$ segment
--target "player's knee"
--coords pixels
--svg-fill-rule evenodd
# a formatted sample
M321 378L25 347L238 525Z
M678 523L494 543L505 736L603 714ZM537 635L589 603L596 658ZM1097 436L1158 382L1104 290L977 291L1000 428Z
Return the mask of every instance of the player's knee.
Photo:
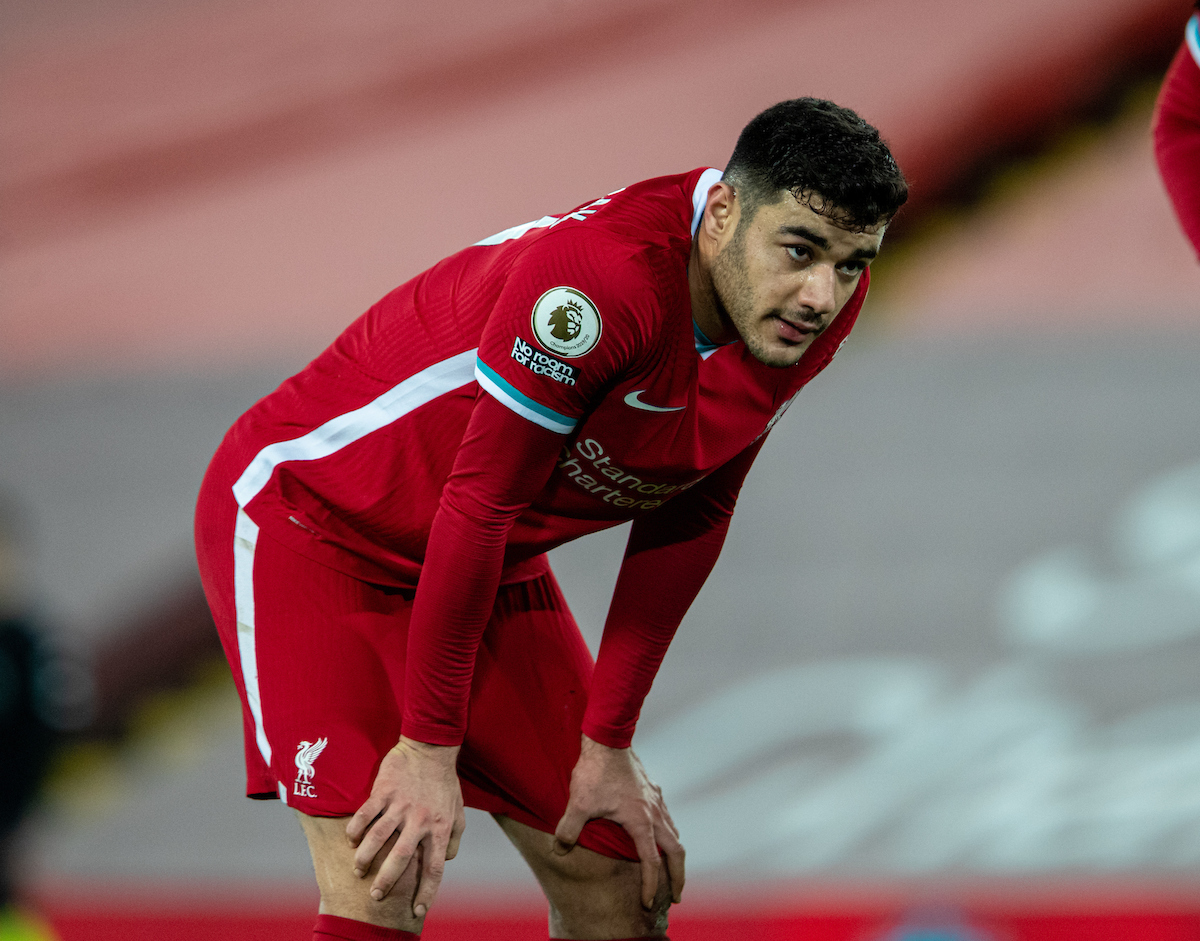
M637 863L586 852L573 851L565 856L556 857L552 864L557 875L555 889L547 892L552 907L552 923L573 932L587 931L603 924L618 931L623 936L653 937L665 934L672 897L671 885L665 864L659 868L659 883L653 903L648 910L642 903L641 865Z
M648 934L656 934L658 930L666 931L668 914L671 905L673 896L671 883L667 866L664 864L659 866L659 876L657 888L653 903L649 909L642 907ZM640 906L641 899L639 879L637 900Z
M660 878L654 902L648 914L653 922L653 928L665 931L667 926L668 913L672 903L673 895L670 878L665 864L660 870Z
M664 877L650 909L642 905L640 876L627 872L599 882L558 885L558 891L547 891L550 904L550 921L553 937L589 937L596 930L606 931L611 936L648 938L665 936L672 898L669 883Z
M377 901L370 894L374 878L396 839L396 834L385 843L365 875L360 878L354 874L354 852L345 835L345 818L319 818L298 814L309 845L321 899L321 912L375 924L382 924L410 931L419 931L422 920L413 916L412 907L417 885L418 860L415 856L386 897Z
M541 855L541 865L543 869L556 878L565 882L582 883L608 883L619 879L630 864L624 860L613 858L576 846L566 853L560 854L551 843Z
M550 903L552 928L556 937L588 937L599 927L610 937L651 937L664 935L672 895L666 865L660 867L659 885L653 905L648 911L641 903L641 865L635 861L614 858L577 846L565 854L556 854L554 835L498 815L496 819L533 870Z

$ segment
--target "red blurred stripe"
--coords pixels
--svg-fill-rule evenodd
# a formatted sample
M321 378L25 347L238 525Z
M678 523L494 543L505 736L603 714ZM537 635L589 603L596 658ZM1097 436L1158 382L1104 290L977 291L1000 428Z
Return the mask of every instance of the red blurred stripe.
M294 941L310 938L315 917L311 914L287 916L261 916L205 914L170 915L104 912L95 914L75 913L58 916L51 914L50 921L62 941L182 941Z
M1200 914L1123 913L1119 914L1013 916L1003 919L989 920L981 919L978 925L1008 932L1004 937L1011 937L1020 941L1129 941L1197 941L1200 937Z
M170 914L99 912L50 913L50 920L63 941L206 941L303 941L309 937L314 917L310 913L267 916L209 913ZM1002 941L1200 941L1200 913L1146 912L1110 913L966 914L965 921L984 937ZM738 915L732 912L676 917L670 933L674 941L721 941L733 937L750 937L764 941L883 941L899 922L899 916L883 918L877 912L828 914L796 913L762 917ZM452 915L431 920L424 934L425 941L543 941L547 937L545 915L544 914Z

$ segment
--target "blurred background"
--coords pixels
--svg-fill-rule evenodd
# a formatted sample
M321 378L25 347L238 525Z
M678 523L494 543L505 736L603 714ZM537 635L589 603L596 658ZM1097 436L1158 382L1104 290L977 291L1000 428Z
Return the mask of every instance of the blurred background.
M533 0L412 2L4 0L0 17L0 613L6 620L0 703L6 709L5 804L12 904L0 925L8 938L308 938L316 902L305 844L289 809L243 799L239 706L201 595L189 544L192 503L207 461L228 425L384 293L452 251L511 225L569 208L643 177L723 164L743 123L776 100L814 94L854 108L885 133L914 192L889 236L862 324L835 364L797 400L751 474L722 559L680 632L645 709L635 746L665 790L689 851L689 895L673 917L672 937L697 941L749 924L764 939L1200 939L1200 270L1155 174L1148 130L1155 93L1193 5L1187 0L1014 0L1000 5L928 0ZM544 938L544 902L493 823L475 812L425 935L430 938ZM555 552L555 567L591 644L596 642L625 537L617 530ZM49 772L23 827L15 826L43 766Z

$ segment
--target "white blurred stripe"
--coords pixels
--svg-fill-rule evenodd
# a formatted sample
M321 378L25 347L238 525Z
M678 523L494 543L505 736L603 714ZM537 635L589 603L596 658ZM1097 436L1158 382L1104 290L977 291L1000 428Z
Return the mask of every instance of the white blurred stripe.
M239 506L235 528L234 551L234 570L235 604L239 658L248 706L254 719L256 743L266 763L270 765L272 751L264 730L257 668L255 630L255 606L253 588L253 566L259 528Z
M301 437L271 444L258 453L232 488L239 506L244 507L262 490L279 464L289 461L313 460L326 457L397 420L417 408L472 381L477 349L470 349L433 365L404 380L361 408L335 417Z

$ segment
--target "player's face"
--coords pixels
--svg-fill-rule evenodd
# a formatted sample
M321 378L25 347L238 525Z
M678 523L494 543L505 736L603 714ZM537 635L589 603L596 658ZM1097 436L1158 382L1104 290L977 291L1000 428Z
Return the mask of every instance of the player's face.
M861 232L846 230L787 193L779 203L762 205L749 221L740 217L730 239L718 252L712 264L712 282L719 305L753 356L770 367L793 366L817 336L826 329L852 295L865 268L879 251L886 224Z

